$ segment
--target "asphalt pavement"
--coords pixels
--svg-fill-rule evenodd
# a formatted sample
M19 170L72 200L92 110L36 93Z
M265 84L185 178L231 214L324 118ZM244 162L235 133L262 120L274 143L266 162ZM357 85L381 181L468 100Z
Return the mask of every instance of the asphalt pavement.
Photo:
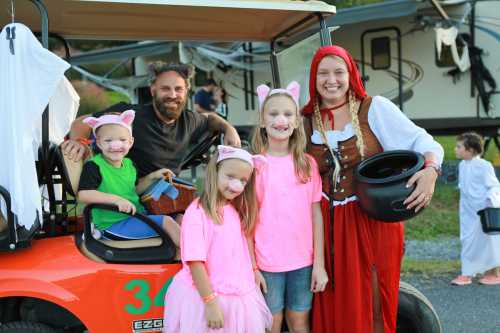
M500 333L500 285L491 286L479 285L476 280L473 284L465 286L452 286L448 282L456 276L425 277L417 275L404 277L404 281L409 283L422 292L430 301L433 305L441 321L444 333Z

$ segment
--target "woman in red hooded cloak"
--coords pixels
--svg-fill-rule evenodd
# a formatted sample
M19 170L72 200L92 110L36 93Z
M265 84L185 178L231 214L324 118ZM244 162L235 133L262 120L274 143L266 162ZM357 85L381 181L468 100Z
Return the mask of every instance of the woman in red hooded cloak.
M311 63L309 88L310 100L303 110L304 122L308 140L308 152L317 160L323 180L323 191L326 197L321 204L325 225L325 254L326 268L332 282L323 293L316 294L313 305L313 333L339 333L396 332L396 323L401 260L403 255L403 223L383 223L370 218L360 209L353 188L353 171L360 161L383 151L398 149L410 149L424 154L427 166L408 181L417 186L405 202L407 208L419 210L428 205L431 199L443 155L442 147L424 130L416 126L389 100L380 96L367 96L354 61L346 50L338 46L326 46L318 49Z

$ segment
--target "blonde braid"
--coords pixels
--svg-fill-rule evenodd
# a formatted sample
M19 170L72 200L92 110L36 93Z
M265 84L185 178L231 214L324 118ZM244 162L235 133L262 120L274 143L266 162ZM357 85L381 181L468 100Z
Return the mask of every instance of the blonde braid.
M358 104L354 94L352 90L350 90L349 93L349 111L351 115L351 120L353 128L354 131L357 138L356 143L356 145L361 156L361 160L365 159L364 158L364 142L359 122L358 113L357 115Z
M340 172L341 166L336 154L334 152L330 146L327 139L325 130L319 108L317 100L314 104L314 117L316 125L322 137L324 143L327 147L333 160L334 164L334 168L332 177L333 187L335 191L338 179Z

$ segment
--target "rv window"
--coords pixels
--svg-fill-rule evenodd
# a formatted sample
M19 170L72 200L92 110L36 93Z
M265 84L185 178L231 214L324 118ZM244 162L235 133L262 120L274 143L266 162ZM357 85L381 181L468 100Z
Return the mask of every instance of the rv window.
M391 64L390 37L379 37L371 40L371 58L372 68L375 70L386 69L390 68Z

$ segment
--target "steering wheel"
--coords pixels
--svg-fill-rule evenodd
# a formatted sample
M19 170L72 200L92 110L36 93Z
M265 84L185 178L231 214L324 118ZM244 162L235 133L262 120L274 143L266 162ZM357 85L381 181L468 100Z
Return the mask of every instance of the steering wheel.
M190 150L180 165L180 170L191 168L203 163L207 163L209 159L208 152L211 146L217 144L220 140L220 133L216 132L213 133L209 132L204 135Z

